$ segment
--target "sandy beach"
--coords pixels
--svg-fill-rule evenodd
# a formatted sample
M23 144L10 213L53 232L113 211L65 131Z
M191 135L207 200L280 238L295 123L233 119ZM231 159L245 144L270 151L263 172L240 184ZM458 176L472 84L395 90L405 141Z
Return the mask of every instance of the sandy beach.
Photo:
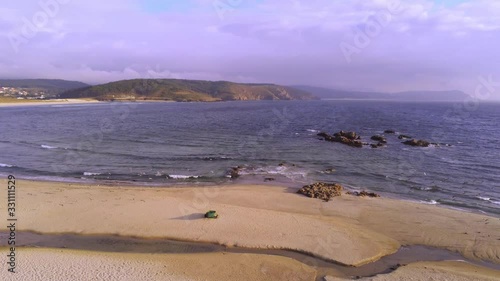
M232 247L293 250L348 266L360 266L394 253L403 245L427 245L460 253L467 259L500 264L500 218L387 198L360 198L344 194L328 202L304 197L285 187L258 185L232 185L213 187L174 188L111 186L18 180L16 192L18 225L17 231L30 231L47 234L68 233L83 235L116 235L147 238L167 238L177 240L219 244ZM50 268L37 269L33 266L24 265L44 257L62 261L60 267L71 265L76 271L91 268L100 258L107 274L131 276L145 270L158 277L140 280L315 280L316 270L289 258L265 255L252 256L249 263L246 254L231 254L229 258L219 253L205 254L158 254L158 258L147 254L120 254L54 249L23 248L19 263L19 270L25 273L34 270L50 274ZM438 272L447 276L458 276L452 280L496 280L500 272L464 263L435 263L417 264L402 267L390 274L372 280L406 280L400 276L412 276L416 270L425 277ZM215 220L204 219L203 214L210 209L216 210L221 216ZM278 274L289 270L298 279L282 278ZM126 280L101 274L98 280ZM213 272L224 272L218 276L212 272L214 262L222 268ZM6 221L5 205L1 205L0 213ZM277 274L272 276L255 274L261 272L265 263L265 273ZM130 264L125 271L119 264ZM162 270L157 269L160 263L167 267ZM6 203L6 191L0 200ZM328 278L346 278L340 274ZM192 268L197 258L200 266ZM6 181L2 179L1 184L6 187Z
M78 104L95 103L99 102L99 101L92 99L64 99L42 100L19 100L15 99L1 100L0 98L0 107L10 107L29 106L52 105Z

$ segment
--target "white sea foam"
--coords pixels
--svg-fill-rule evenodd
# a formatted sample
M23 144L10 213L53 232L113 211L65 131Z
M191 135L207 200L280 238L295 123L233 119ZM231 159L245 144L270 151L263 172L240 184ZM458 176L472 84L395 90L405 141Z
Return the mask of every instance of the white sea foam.
M477 198L481 200L488 201L490 201L491 198L487 197L483 197L479 196Z
M80 182L78 183L86 182L89 180L88 179L84 177L76 178L78 177L73 177L69 178L65 177L47 176L23 176L24 179L29 180L34 180L38 181L38 180L42 181L61 182L68 182L73 183Z
M101 173L86 172L84 172L83 175L86 176L92 176L101 175Z
M298 168L294 166L288 166L282 165L284 166L275 166L253 167L246 167L240 170L239 173L241 175L281 175L293 180L302 179L306 177L308 173L306 170Z
M311 129L307 129L308 132L317 133L321 132L319 130Z
M42 148L47 149L56 149L57 147L50 146L48 145L43 145L45 144L41 145Z
M500 201L489 201L494 204L500 205Z
M0 167L13 167L13 165L6 164L2 163L0 163Z
M200 176L183 175L168 175L167 178L178 179L184 179L199 178Z
M420 201L420 203L432 205L435 205L439 203L435 200L430 200L428 201Z

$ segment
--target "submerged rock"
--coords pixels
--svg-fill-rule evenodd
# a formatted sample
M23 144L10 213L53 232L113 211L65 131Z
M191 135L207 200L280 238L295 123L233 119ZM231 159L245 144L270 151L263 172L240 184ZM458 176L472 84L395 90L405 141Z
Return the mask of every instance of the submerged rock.
M295 167L296 165L292 163L293 164L288 164L285 162L281 162L277 165L280 167L283 167L288 165L289 166Z
M376 144L370 144L371 148L377 148L385 146L385 144L380 142Z
M361 197L379 197L381 196L373 192L362 191L360 192L354 191L350 191L346 193L349 195L351 195Z
M412 139L412 137L407 135L402 134L398 136L398 139Z
M238 166L230 168L228 172L227 171L227 176L234 179L234 178L238 178L240 176L239 173L242 168L241 166Z
M379 142L380 143L387 143L387 141L385 137L383 136L377 135L375 135L371 137L371 140L374 140Z
M264 178L265 183L266 182L273 181L275 180L275 178L269 177L268 178Z
M316 135L322 137L326 140L328 140L328 138L332 138L333 137L329 135L329 134L325 132L321 132Z
M403 142L403 144L413 146L423 147L427 147L430 146L430 142L423 140L417 140L413 139L411 140L410 140Z
M319 182L313 184L302 187L297 193L313 198L318 198L328 202L332 198L337 196L341 196L341 192L344 188L338 184Z
M385 130L384 133L389 134L394 134L397 133L393 130Z

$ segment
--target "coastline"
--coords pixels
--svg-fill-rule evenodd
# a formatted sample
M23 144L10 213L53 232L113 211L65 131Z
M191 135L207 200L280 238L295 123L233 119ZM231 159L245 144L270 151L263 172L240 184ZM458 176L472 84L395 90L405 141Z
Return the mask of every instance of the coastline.
M401 245L424 245L441 248L460 253L467 259L485 261L500 264L500 219L484 215L457 211L440 207L387 198L361 198L345 195L326 202L301 196L286 187L266 185L248 185L244 184L204 187L184 187L104 186L97 184L84 184L17 180L17 200L22 207L18 212L20 224L17 231L31 231L48 234L71 233L82 235L117 235L148 238L165 238L186 241L211 243L234 247L293 250L345 265L358 266L372 262L397 251ZM216 220L204 220L203 213L214 208L221 216ZM0 211L5 217L6 211L2 205ZM6 194L2 194L2 200L6 200ZM2 179L1 184L6 186L6 181Z
M28 100L30 101L22 100L13 100L9 102L4 102L0 101L0 107L12 107L29 106L52 105L60 105L75 104L79 104L98 103L99 101L91 99L56 99L52 100Z

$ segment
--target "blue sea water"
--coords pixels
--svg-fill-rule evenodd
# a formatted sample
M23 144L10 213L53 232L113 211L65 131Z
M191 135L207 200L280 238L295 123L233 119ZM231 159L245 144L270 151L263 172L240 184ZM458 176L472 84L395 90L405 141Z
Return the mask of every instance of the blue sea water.
M74 105L52 105L0 108L0 176L12 174L20 178L45 179L69 181L90 181L161 185L243 182L261 182L271 177L281 184L297 187L317 181L337 182L356 190L366 189L392 196L433 204L440 204L499 215L500 211L500 103L481 103L474 106L457 103L410 103L378 101L247 101L242 102L192 103L105 103ZM316 135L321 131L332 133L342 130L359 132L365 142L372 143L371 135L381 134L388 129L396 130L396 135L386 134L388 145L374 150L368 146L356 148L320 140ZM425 148L405 146L397 137L399 133L441 144ZM228 177L228 169L241 165L241 177L235 180Z

